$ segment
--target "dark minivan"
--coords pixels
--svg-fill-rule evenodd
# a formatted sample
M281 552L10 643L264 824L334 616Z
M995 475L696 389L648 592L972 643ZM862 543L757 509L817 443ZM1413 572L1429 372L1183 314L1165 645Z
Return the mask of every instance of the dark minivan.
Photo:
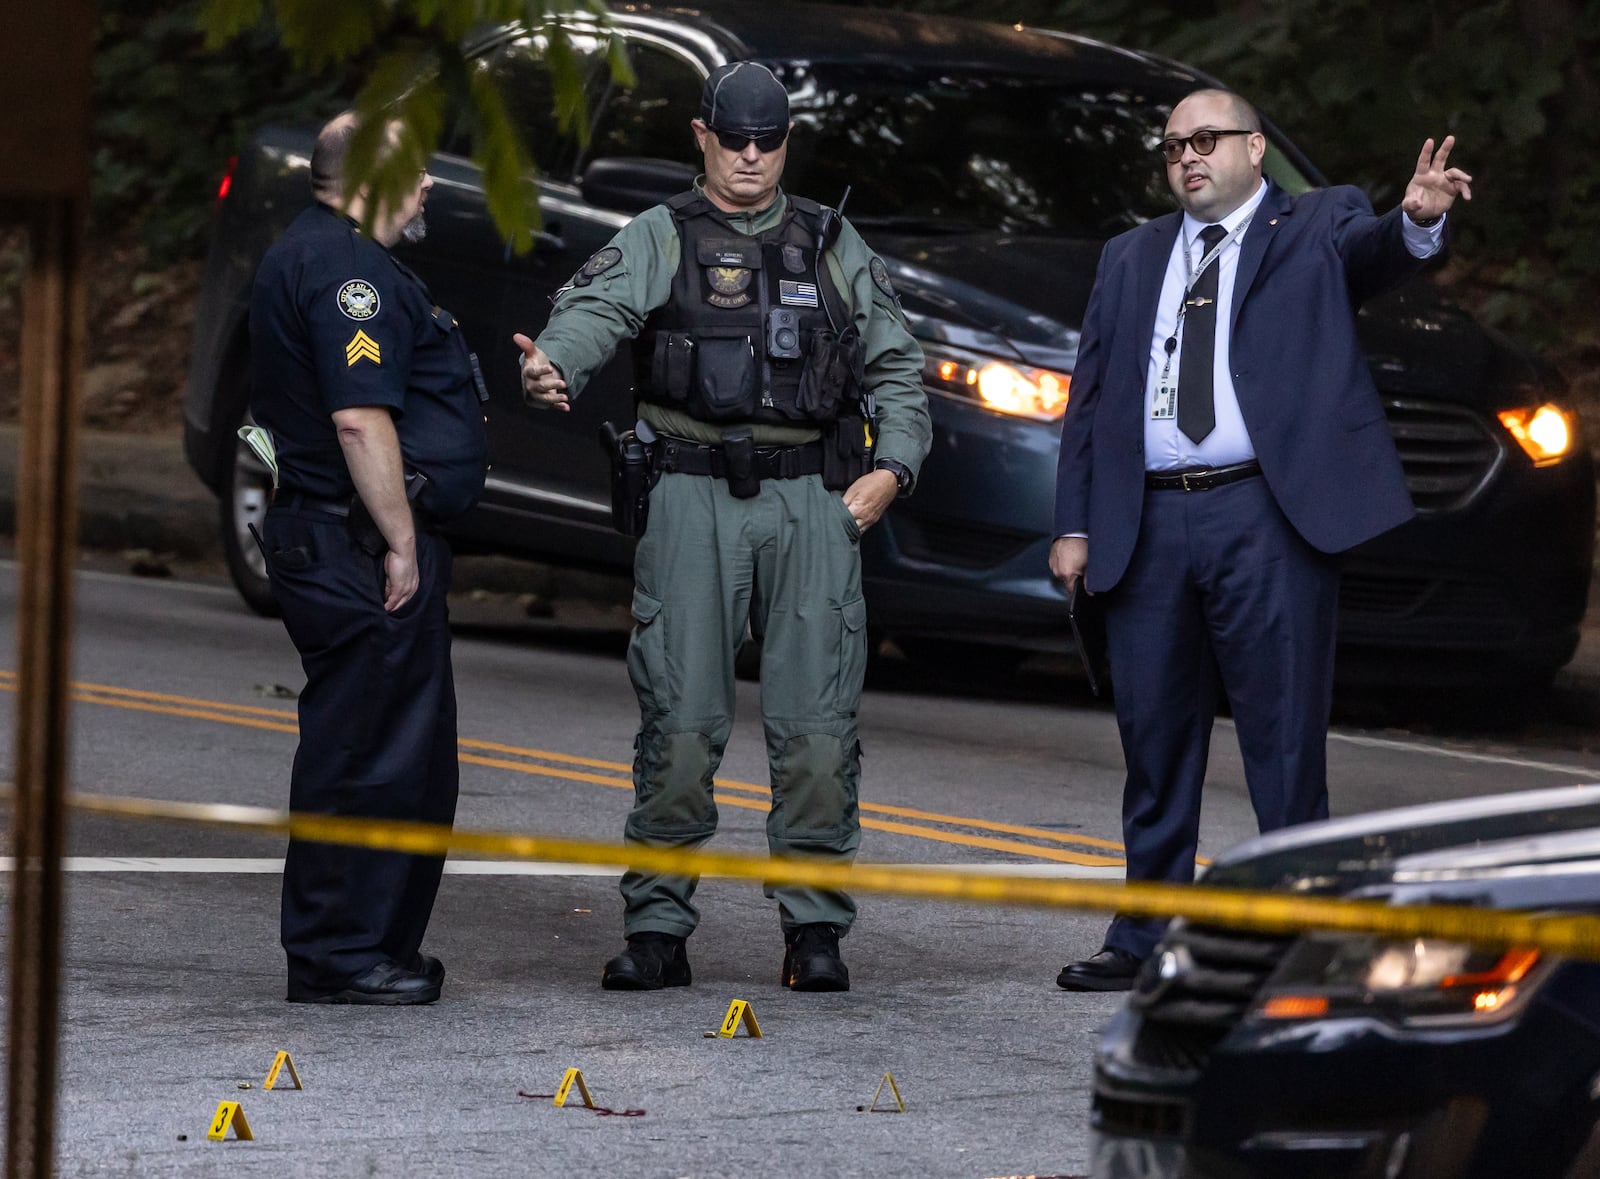
M886 260L925 355L935 441L918 486L862 542L871 629L917 659L980 643L998 658L1068 645L1064 597L1047 572L1060 418L1069 395L1080 322L1104 240L1173 207L1155 148L1171 105L1207 78L1171 61L1052 31L844 8L721 2L692 6L617 5L611 27L626 40L639 84L618 89L606 68L606 29L581 14L566 19L587 82L593 128L586 148L557 128L543 32L506 27L470 47L476 67L500 77L539 167L544 226L531 253L514 257L492 227L462 123L433 160L428 239L402 252L463 325L488 377L492 468L483 504L451 531L457 545L618 572L629 568L632 544L609 529L606 459L594 438L602 421L632 421L629 364L619 356L567 414L540 414L522 405L511 333L541 328L553 292L632 215L688 183L696 164L689 124L707 71L730 58L768 63L790 90L795 124L784 187L831 204L851 190L846 214ZM1341 669L1375 656L1409 680L1477 674L1544 682L1572 655L1587 597L1594 529L1595 474L1560 384L1537 362L1417 283L1366 308L1361 327L1419 517L1349 555L1341 604ZM239 159L220 213L199 307L184 423L189 462L221 499L221 528L236 582L251 605L270 611L270 593L246 526L265 510L267 477L233 437L249 398L245 318L251 278L265 247L307 199L308 131L265 130ZM1291 193L1325 183L1312 165L1270 125L1267 171Z

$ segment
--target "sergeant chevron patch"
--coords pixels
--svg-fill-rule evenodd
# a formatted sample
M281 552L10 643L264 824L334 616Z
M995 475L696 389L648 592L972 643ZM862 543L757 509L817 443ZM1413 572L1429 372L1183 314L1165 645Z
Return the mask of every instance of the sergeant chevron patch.
M358 330L346 346L347 367L352 367L362 359L370 360L374 365L381 365L380 345L362 330Z

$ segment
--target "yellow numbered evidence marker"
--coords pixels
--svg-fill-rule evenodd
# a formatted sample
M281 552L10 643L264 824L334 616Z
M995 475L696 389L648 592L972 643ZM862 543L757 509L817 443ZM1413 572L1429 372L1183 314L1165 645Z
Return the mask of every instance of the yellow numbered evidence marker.
M722 1038L734 1038L742 1022L750 1038L762 1038L762 1033L753 1011L745 1000L733 1000L717 1035Z
M569 1068L566 1072L553 1100L554 1107L564 1107L574 1083L578 1087L584 1107L591 1109L597 1108L580 1070L576 1068Z
M904 1113L906 1108L891 1072L886 1072L881 1080L870 1105L866 1108L866 1112L895 1112ZM886 1104L883 1110L878 1110L878 1102L886 1084L894 1098L895 1108L891 1110Z
M241 1105L231 1101L221 1101L207 1134L209 1140L225 1140L231 1127L238 1140L253 1140L253 1135Z
M304 1087L295 1065L288 1051L280 1050L276 1055L273 1063L262 1085L263 1090L273 1090L278 1080L281 1071L286 1065L294 1089L303 1091Z

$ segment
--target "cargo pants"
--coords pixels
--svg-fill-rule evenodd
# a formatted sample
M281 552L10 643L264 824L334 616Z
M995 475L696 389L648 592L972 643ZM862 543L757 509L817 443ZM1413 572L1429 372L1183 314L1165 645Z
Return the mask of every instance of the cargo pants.
M696 847L710 839L718 824L713 782L731 732L735 698L735 658L748 621L762 638L761 695L772 796L766 829L773 854L852 860L859 846L857 717L867 655L858 527L839 495L824 488L820 475L763 481L758 496L736 500L723 479L674 472L663 475L651 495L649 523L635 555L634 627L627 662L642 714L634 758L635 805L625 824L626 840L652 846ZM622 879L625 935L654 931L685 937L696 928L695 877L629 871ZM783 929L824 921L846 930L855 918L855 902L840 892L769 886L766 895L777 898Z

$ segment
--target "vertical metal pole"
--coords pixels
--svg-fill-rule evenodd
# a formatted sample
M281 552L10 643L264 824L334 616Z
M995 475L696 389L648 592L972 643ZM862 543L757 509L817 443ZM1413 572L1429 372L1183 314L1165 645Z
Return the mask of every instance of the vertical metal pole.
M18 624L19 674L15 752L14 872L11 933L6 1179L46 1179L53 1171L63 911L62 855L65 842L72 583L77 514L76 478L77 400L85 326L83 259L84 204L79 198L36 199L28 205L29 257L22 302L21 378L23 437L18 494L19 611Z

